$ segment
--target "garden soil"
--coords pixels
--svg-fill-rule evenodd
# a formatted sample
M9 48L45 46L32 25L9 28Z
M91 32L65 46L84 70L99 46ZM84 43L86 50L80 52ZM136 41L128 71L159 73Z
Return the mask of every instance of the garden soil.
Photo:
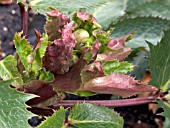
M0 59L2 59L6 56L10 54L14 54L15 53L15 49L13 43L13 37L15 33L15 32L19 32L21 31L20 22L21 24L20 18L20 14L19 7L15 4L12 4L8 5L0 5L0 40L1 44L0 55ZM144 104L146 105L141 105L125 107L120 107L114 108L124 119L125 121L124 128L162 128L164 118L158 115L157 113L162 111L161 109L157 110L153 109L149 109L149 104ZM29 40L33 46L35 38L34 33L34 29L36 29L42 33L43 31L43 26L45 23L45 17L35 14L32 12L30 12L29 17L29 35L28 33ZM97 96L90 97L87 99L102 100L108 100L110 99L112 95L95 95ZM34 126L40 123L41 119L35 117L31 119L30 118L29 123L33 126ZM83 99L77 96L69 95L67 93L66 98L69 99L75 100L79 99Z

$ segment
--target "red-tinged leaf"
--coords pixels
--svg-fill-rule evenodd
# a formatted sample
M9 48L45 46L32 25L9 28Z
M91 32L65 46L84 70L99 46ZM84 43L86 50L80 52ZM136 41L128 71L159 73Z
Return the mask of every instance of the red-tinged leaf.
M115 53L110 51L107 51L107 49L104 53L100 54L97 55L97 60L100 61L107 61L116 59L120 61L123 61L131 52L131 48L128 48L127 47L123 48L119 53L119 51Z
M62 29L70 20L66 15L59 11L59 10L56 9L52 11L47 13L47 15L49 18L45 26L45 29L49 37L50 42L51 41L55 41L54 40L59 38L61 37Z
M33 49L34 51L41 47L41 43L40 43L42 36L40 32L38 30L34 29L35 35L36 36L35 45Z
M97 53L100 47L100 44L98 40L96 40L93 45L92 47L92 51L93 57L96 56Z
M82 84L83 84L89 81L90 80L94 79L95 78L104 76L104 72L100 63L99 62L95 62L89 65L87 65L82 69L81 74Z
M110 40L108 44L108 46L110 49L117 50L121 48L124 48L125 46L125 42L130 38L134 35L133 34L129 34L127 35L122 37L122 38L114 40L115 39Z
M69 72L66 73L62 75L56 75L55 79L56 79L53 83L53 87L55 90L56 91L62 91L75 92L80 86L81 82L81 78L80 74L82 69L87 65L87 62L83 59L84 55L88 53L89 51L89 50L88 48L78 61L69 71Z
M93 45L92 48L92 60L89 62L92 63L96 60L98 52L100 48L100 44L98 40L96 40Z
M158 90L156 87L148 85L141 84L140 82L129 76L128 76L121 74L110 74L112 75L101 77L99 77L91 80L87 82L83 85L81 86L79 90L84 91L90 91L99 93L108 94L113 94L118 95L123 97L127 97L138 94L145 92L154 92Z
M107 47L103 53L102 54L98 54L97 59L99 61L107 61L116 59L120 61L124 60L131 52L131 48L129 48L125 46L125 42L130 39L133 35L134 34L129 34L119 39L115 40L113 39L109 41Z
M97 20L91 15L87 13L83 12L77 12L77 17L83 21L91 19L93 22L97 22Z
M52 82L46 82L38 80L33 81L28 84L24 89L26 93L29 93L34 94L40 96L32 99L27 102L28 105L33 106L31 105L36 105L42 103L47 100L55 96L56 94L56 92L61 91L75 92L80 86L81 82L81 78L80 74L82 69L87 65L87 63L83 58L83 56L89 52L89 48L81 57L77 63L65 74L61 75L56 75L55 80ZM54 88L55 90L55 91L53 90Z
M39 80L33 80L35 81L31 81L24 89L25 92L28 93L34 94L40 97L36 97L32 99L31 99L28 101L27 102L28 105L33 106L31 105L36 105L45 101L50 98L55 96L56 94L56 93L53 89L52 85L49 83Z
M48 70L55 74L63 74L67 72L68 72L70 65L71 67L72 61L72 51L75 46L75 42L76 43L74 35L73 36L72 31L74 24L73 22L70 23L64 26L64 29L62 31L62 35L61 39L56 39L53 44L47 47L47 51L43 60L44 67Z

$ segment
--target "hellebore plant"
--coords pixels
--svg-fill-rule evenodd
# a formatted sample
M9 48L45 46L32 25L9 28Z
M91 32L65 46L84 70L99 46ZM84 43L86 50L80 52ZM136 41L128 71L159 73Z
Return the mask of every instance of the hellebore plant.
M46 13L47 17L46 23L44 27L45 33L42 34L35 30L36 40L33 48L27 40L27 28L23 27L28 23L23 20L22 24L23 32L19 32L14 35L14 43L16 50L16 55L12 56L10 55L0 61L0 76L3 80L1 87L2 89L15 92L6 86L10 84L11 86L19 91L17 95L23 95L23 97L29 95L25 103L31 107L27 108L34 113L40 113L40 115L48 115L45 111L49 111L60 108L60 110L54 112L52 116L47 118L39 127L53 127L53 124L49 124L50 121L60 119L60 121L56 121L55 127L59 128L70 127L74 126L82 128L89 128L93 126L100 127L100 128L123 127L123 120L117 113L110 109L101 106L113 107L118 106L125 106L141 104L153 102L155 100L159 99L163 101L167 100L169 95L166 95L154 86L144 84L130 76L126 74L134 69L134 65L124 60L132 51L132 49L125 46L126 41L130 40L135 35L131 33L118 39L112 39L110 36L111 31L104 31L93 15L83 12L75 12L72 17L72 21L67 15L56 9L52 9L52 11ZM101 101L89 100L85 101L77 100L70 101L61 99L64 92L81 96L90 96L98 94L113 94L125 98L146 92L150 92L150 96L146 97L126 99ZM21 4L20 4L22 19L27 16L29 8L27 9ZM70 111L67 121L65 120L66 116L65 116L67 109L62 108L73 107ZM41 112L37 110L41 108ZM36 96L30 94L35 94Z
M108 33L102 30L101 26L98 24L96 19L91 15L87 13L81 12L74 13L72 22L65 14L57 10L52 11L47 13L48 18L46 23L45 28L46 33L42 35L36 31L36 44L33 50L25 38L21 37L22 33L15 34L14 38L14 42L17 52L18 60L13 59L18 62L19 66L15 68L17 76L16 80L11 84L16 87L22 88L28 93L32 93L37 95L45 90L41 87L47 86L51 86L51 87L48 93L52 98L58 92L65 92L77 94L81 96L90 96L96 93L115 94L124 97L128 97L145 92L155 92L158 90L156 87L142 84L138 81L131 77L125 74L133 69L133 65L127 62L123 62L121 61L130 54L131 50L130 48L125 47L124 43L133 36L133 33L116 40L111 39ZM1 75L4 80L9 80L5 76ZM3 60L4 61L12 56L10 56ZM41 103L43 101L37 100Z

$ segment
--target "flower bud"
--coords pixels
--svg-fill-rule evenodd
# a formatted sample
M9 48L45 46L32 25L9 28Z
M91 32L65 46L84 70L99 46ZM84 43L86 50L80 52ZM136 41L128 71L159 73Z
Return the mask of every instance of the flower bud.
M89 36L89 34L86 30L82 29L79 29L77 30L73 33L75 37L78 44L84 43L88 40Z

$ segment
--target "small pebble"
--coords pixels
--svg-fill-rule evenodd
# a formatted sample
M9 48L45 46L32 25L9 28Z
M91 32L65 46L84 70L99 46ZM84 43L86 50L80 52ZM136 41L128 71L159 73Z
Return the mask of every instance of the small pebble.
M6 32L8 31L8 28L7 27L3 27L3 31Z
M0 52L0 56L3 57L7 56L6 55L4 52Z
M33 22L33 18L30 17L29 20L31 22Z
M16 11L14 10L11 11L12 14L16 14Z
M138 120L137 123L140 124L142 123L141 120Z

